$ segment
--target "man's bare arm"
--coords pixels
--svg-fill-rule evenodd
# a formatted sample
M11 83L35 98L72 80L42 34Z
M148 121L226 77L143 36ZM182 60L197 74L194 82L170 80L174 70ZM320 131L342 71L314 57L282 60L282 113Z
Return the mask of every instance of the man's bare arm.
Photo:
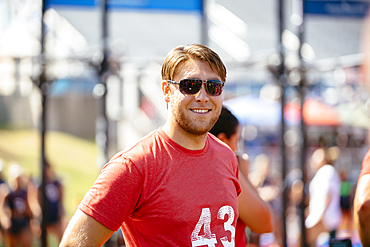
M365 174L359 178L356 191L354 202L354 221L362 242L363 246L370 246L370 174Z
M70 221L65 231L61 242L59 246L62 247L98 247L105 243L114 232L97 221L93 218L85 214L80 210L78 208L74 215Z

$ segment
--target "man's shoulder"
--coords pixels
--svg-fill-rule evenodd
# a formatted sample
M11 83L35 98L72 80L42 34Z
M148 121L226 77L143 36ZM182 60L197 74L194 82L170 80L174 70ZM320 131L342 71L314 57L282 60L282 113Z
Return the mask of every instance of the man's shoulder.
M152 131L145 136L143 137L135 143L125 148L116 154L112 159L114 158L121 157L126 158L131 157L143 157L149 155L151 155L158 146L162 142L164 138L159 129L157 129Z
M121 153L128 153L134 151L143 147L144 146L152 145L152 143L161 135L158 133L158 129L152 131L134 143L126 147L122 150L121 149Z

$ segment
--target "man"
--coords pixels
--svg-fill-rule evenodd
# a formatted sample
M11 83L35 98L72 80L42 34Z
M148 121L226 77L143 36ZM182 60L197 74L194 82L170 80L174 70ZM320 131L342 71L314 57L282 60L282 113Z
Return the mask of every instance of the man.
M362 169L360 174L358 180L354 202L354 221L363 245L364 246L370 246L370 149L363 159ZM369 90L370 76L370 44L369 46L370 38L370 15L368 15L365 24L363 32L363 42L364 62L361 68L362 70L363 79L368 90Z
M163 126L147 135L136 144L116 154L103 169L96 182L84 198L68 226L65 232L60 246L100 246L121 226L127 246L234 246L235 228L238 215L238 204L237 197L241 190L238 181L238 162L232 150L208 132L219 117L222 106L222 93L226 75L226 68L217 54L206 46L196 44L184 47L180 46L172 50L167 56L162 67L162 92L169 109L167 122Z

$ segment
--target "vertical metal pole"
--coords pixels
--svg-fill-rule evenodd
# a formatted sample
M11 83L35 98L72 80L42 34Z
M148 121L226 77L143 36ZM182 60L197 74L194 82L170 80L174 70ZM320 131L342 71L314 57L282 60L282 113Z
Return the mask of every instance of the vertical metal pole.
M42 247L46 247L47 246L47 242L46 221L45 223L46 217L46 200L45 185L46 187L45 180L45 165L46 161L45 154L45 146L46 124L46 120L47 90L47 86L45 82L42 82L44 83L39 86L41 86L42 100L42 106L41 127L41 172L42 180L40 189L41 193L41 209L42 213L41 226L41 245Z
M209 44L208 30L207 9L207 0L202 0L202 5L201 22L201 43L204 45L208 46Z
M102 145L101 147L103 152L104 158L104 163L106 163L108 159L108 151L109 131L108 124L109 124L107 116L106 108L107 92L107 81L109 74L109 65L108 61L109 53L109 49L108 38L109 40L108 31L108 21L107 4L107 0L102 0L102 30L103 52L103 59L101 63L100 70L100 82L104 88L104 92L100 100L101 102L101 111L100 122L101 126L100 133L103 137L104 136ZM115 242L113 239L114 234L110 239L108 239L104 246L107 247L113 246Z
M46 164L45 151L46 119L46 113L47 91L47 85L44 70L45 61L44 60L44 40L45 32L44 19L44 15L46 8L45 3L46 5L46 0L42 0L41 30L41 60L42 72L39 79L39 86L41 91L42 97L42 103L41 124L40 123L41 132L41 185L40 189L41 193L41 210L42 214L41 225L41 247L47 247L47 242L46 221L45 223L46 215L46 204L45 181L45 162Z
M102 0L102 36L103 46L104 58L101 64L101 74L102 74L107 71L108 71L108 64L107 62L109 45L108 42L109 35L108 37L108 21L107 4L107 0Z
M15 70L14 75L16 86L16 92L18 96L20 93L20 66L21 58L17 57L15 59L14 57Z
M301 78L299 90L299 95L301 99L301 132L302 140L301 147L302 145L301 152L301 165L302 179L303 185L302 200L299 205L300 209L301 229L301 245L302 247L306 246L306 235L305 220L305 216L304 212L306 207L305 198L306 194L305 193L305 188L307 181L306 161L307 157L307 145L306 126L304 122L303 107L306 95L306 89L307 91L305 80L305 70L306 70L304 62L302 58L302 47L304 40L304 23L305 19L304 12L304 0L301 0L301 13L300 13L302 20L298 28L298 37L300 41L299 53L300 63Z
M109 54L108 53L109 49L108 38L107 1L106 0L102 0L102 31L103 53L103 59L100 65L99 78L100 76L100 84L104 87L104 91L100 99L100 114L97 125L97 130L99 138L98 144L102 150L102 153L104 157L103 163L107 162L108 152L108 120L106 112L106 107L107 85L107 78L109 69L108 58Z
M303 185L302 200L299 205L300 209L301 231L301 245L302 247L306 246L306 235L305 220L305 216L304 212L306 207L305 198L306 197L305 188L307 181L306 163L307 155L307 145L306 126L304 122L303 115L303 111L302 111L306 94L306 90L304 78L304 74L302 77L301 86L299 92L301 100L301 132L302 138L301 163L302 179Z
M279 13L279 49L281 61L279 71L279 80L281 87L281 143L282 165L282 173L283 187L282 200L283 206L282 213L283 229L282 244L284 247L287 246L286 237L286 217L287 201L288 197L287 194L287 190L285 182L287 171L286 149L284 139L284 135L286 131L286 127L284 118L285 96L286 77L285 74L285 62L284 64L285 56L285 52L282 40L282 36L284 29L285 25L284 20L284 0L279 0L279 9L278 7Z

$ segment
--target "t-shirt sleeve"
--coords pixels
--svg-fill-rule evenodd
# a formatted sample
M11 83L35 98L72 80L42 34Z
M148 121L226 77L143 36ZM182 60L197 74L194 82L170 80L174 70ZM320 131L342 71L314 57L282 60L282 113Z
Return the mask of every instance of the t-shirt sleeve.
M369 174L370 172L370 149L369 149L364 158L362 164L362 169L359 176L360 177L365 174Z
M142 190L143 180L141 175L137 168L129 159L119 156L114 158L103 168L94 184L85 196L79 206L79 209L113 231L116 231L135 209L137 205Z

